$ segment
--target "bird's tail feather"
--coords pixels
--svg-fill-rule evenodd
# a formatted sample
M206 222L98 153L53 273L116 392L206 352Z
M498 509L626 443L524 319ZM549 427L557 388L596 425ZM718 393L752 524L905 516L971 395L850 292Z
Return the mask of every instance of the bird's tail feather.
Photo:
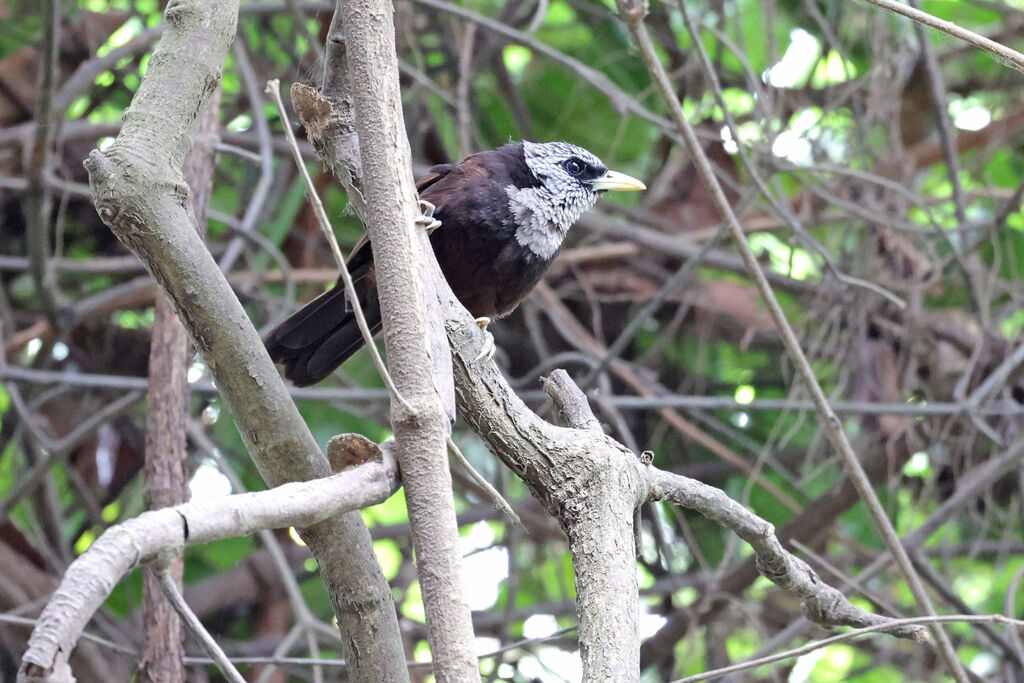
M285 366L285 376L297 386L308 386L321 381L359 349L364 342L355 317L347 300L344 288L340 282L337 286L314 299L284 321L268 335L265 345L273 360ZM357 280L356 287L367 323L375 334L381 327L381 314L376 292L364 281Z

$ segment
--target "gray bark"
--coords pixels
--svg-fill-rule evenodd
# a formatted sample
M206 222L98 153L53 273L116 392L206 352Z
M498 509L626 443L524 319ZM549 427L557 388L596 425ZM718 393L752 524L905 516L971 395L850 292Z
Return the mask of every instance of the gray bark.
M390 0L352 0L338 4L343 23L350 95L355 115L355 131L358 135L364 211L362 216L373 247L377 286L383 317L383 333L394 385L405 401L392 397L391 416L396 454L401 466L435 672L439 681L479 681L470 609L464 598L457 525L447 455L447 439L450 427L434 377L444 377L448 360L441 323L430 304L436 301L433 278L423 278L425 256L432 254L426 232L415 224L418 213L409 146L405 130L394 39L393 8Z
M69 680L68 659L86 624L123 576L140 563L162 562L166 556L180 554L185 546L251 534L262 529L314 525L342 510L351 511L382 502L393 494L398 485L397 468L393 456L386 447L375 451L375 460L333 476L306 482L292 482L267 491L239 494L217 499L192 501L175 507L150 511L113 527L100 536L87 551L73 562L37 621L19 671L19 681L53 682ZM352 680L388 680L381 678L356 678L372 668L364 664L357 674L352 672ZM381 653L371 650L361 655L376 662Z
M603 433L584 396L563 371L557 371L544 383L564 427L543 421L523 404L493 363L475 361L481 347L480 331L435 268L431 272L452 350L458 408L463 417L509 468L519 475L552 516L558 519L569 540L575 570L584 680L638 681L639 675L638 597L633 539L633 512L643 501L669 499L729 527L754 546L759 568L772 580L800 595L810 616L821 623L864 624L886 619L853 608L804 564L782 549L771 525L753 515L718 489L662 472ZM362 114L349 98L348 75L352 76L352 88L359 82L353 71L331 70L331 51L337 54L343 47L331 42L325 91L329 103L306 88L292 88L297 110L315 147L346 186L358 210L373 214L362 201L371 184L366 179L366 157L357 155L365 128L355 125ZM400 108L376 109L374 125L401 130ZM921 628L896 630L901 637L920 638ZM395 224L404 230L409 216L397 215ZM380 17L359 19L374 25ZM407 489L412 475L403 469ZM394 166L404 174L407 165ZM362 81L384 86L379 80Z
M203 2L187 0L170 3L166 13L167 28L150 62L148 73L125 115L120 136L105 153L94 151L86 163L98 213L117 236L143 260L148 270L167 293L213 375L254 462L268 485L326 476L331 470L286 390L257 333L214 260L196 234L180 169L196 126L196 115L218 84L226 50L234 35L238 2ZM349 513L306 529L304 536L318 563L339 620L344 655L351 665L350 675L356 680L405 680L407 674L392 596L375 560L369 535L358 513Z

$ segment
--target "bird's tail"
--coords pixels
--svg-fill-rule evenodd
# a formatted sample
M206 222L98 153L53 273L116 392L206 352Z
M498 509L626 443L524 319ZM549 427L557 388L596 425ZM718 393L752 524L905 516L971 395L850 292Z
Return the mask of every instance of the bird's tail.
M347 299L343 285L340 281L335 287L314 299L284 321L268 335L265 344L272 360L285 366L285 376L297 386L308 386L321 381L359 349L364 343L355 316ZM355 284L366 320L372 332L376 333L381 328L381 314L376 292L365 280L357 280Z

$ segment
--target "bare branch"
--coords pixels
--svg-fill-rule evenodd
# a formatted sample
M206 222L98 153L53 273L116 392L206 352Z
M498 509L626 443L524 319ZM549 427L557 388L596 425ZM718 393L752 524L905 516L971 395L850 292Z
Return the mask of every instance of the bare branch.
M672 683L695 683L731 673L753 669L774 662L799 656L833 644L847 641L869 633L888 630L887 626L880 624L861 628L822 640L809 643L797 648L740 664L711 671L677 680ZM890 626L898 628L916 627L920 629L922 625L945 623L984 623L1001 624L1011 627L1020 628L1024 625L1024 621L1012 619L999 614L991 615L947 615L898 619L891 620Z
M971 31L965 29L951 22L940 19L930 14L893 0L865 0L869 3L898 14L902 15L931 28L941 31L966 42L994 55L999 61L1019 71L1024 73L1024 55L1010 48Z
M180 170L197 122L196 114L216 87L237 20L237 2L202 3L198 0L184 0L168 5L166 27L143 80L126 114L119 138L104 153L94 151L86 163L98 213L119 238L142 258L148 270L170 296L211 372L241 432L242 439L265 480L273 486L290 480L322 477L329 473L329 466L285 388L250 320L197 233L183 201L186 191ZM391 666L386 675L404 676L405 666L391 594L373 554L370 537L359 514L350 514L306 530L306 538L329 588L343 637L343 649L356 677L379 678L383 667Z
M670 110L671 116L686 144L686 149L693 159L702 181L710 191L715 206L731 230L735 243L760 294L767 306L788 354L809 391L828 439L840 456L849 475L886 546L893 555L915 598L928 616L935 616L934 607L917 574L850 443L839 419L832 409L800 345L798 338L789 323L733 212L701 146L658 57L644 23L645 9L637 0L617 0L621 15L638 43L645 62ZM941 628L935 628L934 633L946 667L959 683L966 683L967 677L949 639Z
M893 622L890 618L868 613L850 603L841 592L823 582L806 563L785 550L775 535L773 526L755 515L717 489L688 478L651 467L645 472L650 485L650 500L666 500L693 510L733 531L754 549L758 572L776 584L800 597L805 616L811 621L826 626L846 625L859 626L875 625ZM895 627L890 631L894 635L922 642L927 640L927 630L915 625L910 627Z
M218 644L184 600L179 590L176 579L164 570L157 573L160 589L194 637L215 662L226 679L232 683L245 683L244 679Z
M45 180L51 165L57 126L50 120L57 75L61 17L58 0L45 0L43 4L43 59L40 66L39 87L41 96L36 112L32 143L26 156L28 187L27 205L28 233L28 250L30 255L32 275L48 319L53 329L63 329L68 324L61 312L62 303L52 262L51 235L53 231L52 208L52 193Z
M186 428L189 395L187 376L189 342L187 333L165 295L158 292L150 345L144 475L145 497L148 509L157 509L183 503L188 497L186 470ZM146 633L145 651L139 667L146 680L159 682L182 679L184 675L182 660L184 649L182 625L161 583L170 581L176 592L180 589L184 568L183 557L168 557L160 573L148 569L143 572L143 615ZM220 97L213 97L204 111L196 141L185 162L184 175L192 192L192 206L200 233L206 233L206 204L212 190L213 172L213 146L208 138L216 136Z
M23 657L22 674L43 679L67 660L86 624L119 580L134 567L161 558L168 552L179 553L184 546L251 534L262 529L288 527L311 527L342 512L355 510L384 501L398 488L397 467L388 450L383 450L381 461L370 463L326 478L285 484L270 490L192 502L148 512L111 528L101 536L68 568L59 587L45 608L29 641L29 648Z
M478 681L470 610L464 596L457 527L446 448L450 426L443 403L453 392L442 324L436 307L435 278L439 271L426 232L418 225L416 195L411 169L411 156L403 119L391 0L351 0L339 3L336 11L342 18L348 86L345 96L351 97L358 137L362 195L367 209L362 216L372 245L385 342L396 386L408 402L392 401L391 420L395 435L395 447L402 469L435 674L439 680Z
M301 157L296 140L290 126L284 126L285 133L291 147L297 168L306 185L308 195L318 223L330 247L346 290L348 301L351 306L364 342L382 379L394 398L401 403L407 411L414 412L412 406L404 399L395 386L390 374L373 340L373 333L369 327L351 276L321 201ZM280 95L279 81L274 80L267 83L266 90L274 102L283 121L287 116Z

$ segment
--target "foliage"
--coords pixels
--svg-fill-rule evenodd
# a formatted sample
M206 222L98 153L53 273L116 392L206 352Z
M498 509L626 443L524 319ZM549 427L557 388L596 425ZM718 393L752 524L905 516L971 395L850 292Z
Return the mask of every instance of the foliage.
M862 3L732 1L687 4L722 87L718 95L701 76L694 47L675 2L652 4L648 25L765 268L900 533L911 533L934 514L964 478L1019 437L1024 419L1024 379L1018 368L967 411L964 403L1014 351L1024 328L1024 235L1021 76L988 56L938 33L925 35L945 84L934 94L912 24ZM718 232L718 213L667 129L628 112L585 74L537 49L541 43L601 74L654 118L667 114L610 0L468 1L458 5L520 30L519 43L414 0L399 0L396 11L407 125L417 171L511 139L568 140L591 149L613 168L648 180L644 197L608 197L574 232L547 279L561 307L532 299L493 327L501 362L526 400L541 408L537 377L565 365L579 381L653 297L663 299L622 352L593 383L594 404L610 433L638 450L653 449L659 465L719 486L773 524L834 585L859 574L883 549L874 525L845 482L772 326L730 244L714 246L682 287L663 291L672 275ZM66 105L52 158L53 259L70 326L54 330L27 262L32 221L26 203L24 152L33 134L42 21L35 3L12 2L0 9L0 165L0 309L6 358L0 390L0 500L46 453L44 438L60 439L124 392L124 377L144 377L154 290L92 210L80 159L113 136L146 68L151 43L103 68L80 91L63 91L73 72L144 36L162 17L154 0L82 0L63 7L57 89ZM471 462L511 500L526 528L511 528L457 466L454 483L481 652L534 638L481 664L495 680L573 680L577 674L573 573L563 536L513 476L496 465L481 441L456 424L456 439ZM749 571L749 549L714 523L656 504L644 510L637 567L642 589L645 681L694 674L748 657L799 615L793 599ZM222 135L206 240L215 256L226 252L249 205L262 203L255 227L264 240L248 240L229 275L253 320L264 329L334 281L332 262L306 203L272 107L250 92L237 54L230 54L222 83ZM140 476L145 408L141 401L82 434L18 501L0 527L0 547L42 578L58 572L106 528L143 510ZM1023 492L1018 468L957 510L919 550L939 611L1022 614ZM257 539L239 539L188 550L185 577L196 610L231 654L270 654L287 631L288 600ZM258 80L313 81L330 11L326 5L251 3L242 7L238 37ZM750 678L804 681L944 680L926 649L876 635L758 670ZM362 352L300 407L321 445L337 432L358 431L377 441L388 436L386 392ZM207 441L189 440L194 495L228 490L216 469L226 464L252 490L262 485L225 410L203 387L207 369L193 360L190 416ZM401 613L412 658L425 658L425 627L402 496L363 512ZM921 3L924 10L1018 48L1023 6L967 0ZM1010 680L1024 669L1010 654L1010 633L960 625L949 628L961 660L983 678ZM137 649L141 583L134 575L111 596L102 623L108 636ZM890 614L922 613L892 569L854 590L866 607ZM362 235L344 194L309 153L307 157L344 250ZM284 531L278 533L307 603L325 621L331 613L313 561ZM24 644L22 630L0 636L0 664L7 679ZM938 111L946 110L958 148L952 172ZM256 120L269 120L274 146L260 146ZM89 383L42 383L46 369ZM756 192L753 172L766 179L775 205ZM263 186L258 154L272 155L272 173ZM5 611L26 607L20 602L1 592ZM582 339L567 323L575 321L592 337ZM304 679L308 666L285 671Z

